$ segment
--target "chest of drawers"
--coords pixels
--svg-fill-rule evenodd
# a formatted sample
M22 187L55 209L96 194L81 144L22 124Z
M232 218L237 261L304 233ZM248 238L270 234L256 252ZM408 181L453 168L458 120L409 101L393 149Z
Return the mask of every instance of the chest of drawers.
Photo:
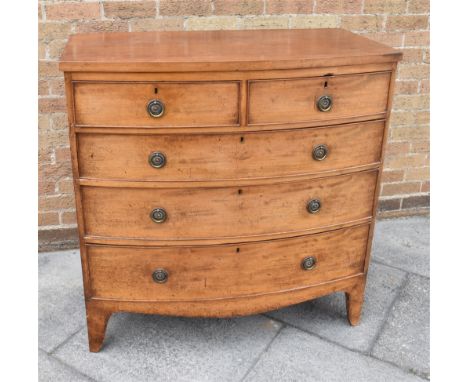
M70 137L90 350L99 351L103 342L107 322L112 313L121 311L184 316L227 317L268 311L336 292L346 293L349 323L356 325L359 321L365 286L396 65L402 55L395 50L338 28L311 30L113 33L72 35L59 64L65 78L70 131Z

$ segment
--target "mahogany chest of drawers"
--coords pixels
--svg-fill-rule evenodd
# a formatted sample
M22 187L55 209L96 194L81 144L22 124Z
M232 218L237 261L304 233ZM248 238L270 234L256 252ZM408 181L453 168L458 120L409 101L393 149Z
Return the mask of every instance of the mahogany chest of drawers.
M388 47L340 29L116 33L72 35L59 64L65 76L72 157L90 351L100 351L108 319L113 312L122 311L186 316L227 317L268 311L339 291L346 292L349 323L356 325L359 321L365 286L395 72L400 53Z

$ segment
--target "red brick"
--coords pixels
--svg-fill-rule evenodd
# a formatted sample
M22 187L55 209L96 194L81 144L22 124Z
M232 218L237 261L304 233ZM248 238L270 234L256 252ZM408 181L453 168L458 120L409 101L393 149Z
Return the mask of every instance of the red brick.
M62 178L57 182L58 192L62 194L72 194L74 191L73 182L72 178Z
M342 14L361 14L362 4L363 0L317 0L314 12L318 14L322 13L325 14L331 13Z
M401 181L404 179L404 171L402 170L389 170L385 169L382 174L382 180L381 178L382 183L389 183Z
M391 156L385 159L386 166L389 168L397 169L410 168L424 166L428 164L428 160L427 155L423 154L411 154L413 155L399 156Z
M38 225L41 226L46 226L57 225L60 223L59 220L59 214L56 212L47 212L45 213L39 213L38 216Z
M75 29L76 33L83 33L104 32L125 32L129 30L127 21L109 20L104 21L95 21L77 22Z
M71 32L71 23L48 23L40 22L38 28L38 39L47 42L57 39L67 39Z
M393 141L421 139L428 139L430 132L428 126L407 126L409 127L404 127L392 128L390 136Z
M429 207L430 205L430 196L428 195L420 195L418 196L411 196L403 199L402 202L402 209L418 208L425 207Z
M388 16L386 24L386 29L390 31L398 30L409 31L413 31L419 29L427 29L428 25L428 16L420 15L410 15L412 16L404 15L398 16Z
M424 167L414 168L409 168L405 170L405 175L404 179L408 181L416 180L425 181L429 180L430 176L430 170L428 166Z
M388 196L403 195L415 193L419 192L420 188L420 182L404 182L402 183L397 183L383 184L381 195L384 196Z
M408 142L389 142L386 147L385 151L386 155L398 155L405 154L409 153L410 147L410 143Z
M408 9L408 13L420 14L424 14L429 13L430 7L430 0L409 0Z
M219 15L258 15L263 14L264 4L264 0L214 0L214 14Z
M426 94L430 93L430 80L428 79L426 80L421 80L420 83L420 93L422 94Z
M405 33L405 46L409 47L412 46L422 46L424 47L429 46L430 42L430 33L427 31L409 31Z
M419 63L423 61L425 50L421 48L405 48L400 50L403 54L402 63Z
M61 113L58 112L50 114L50 128L54 130L65 130L65 133L68 128L68 118L66 113Z
M430 74L429 65L423 64L415 64L417 65L409 64L400 64L398 71L398 79L428 79Z
M313 2L309 0L266 0L266 14L303 14L312 13L313 7Z
M403 45L403 41L404 33L398 32L392 32L394 33L386 32L370 32L372 33L368 33L362 34L366 37L371 39L396 48L398 48L402 46Z
M63 211L60 216L60 220L61 224L67 225L76 224L77 222L76 215L75 211Z
M58 162L66 162L71 160L70 148L68 147L61 147L55 149L55 160Z
M424 140L422 141L416 141L411 143L411 152L414 153L428 153L430 150L430 141L428 140Z
M49 251L66 249L73 248L78 248L79 244L78 236L78 232L76 228L70 228L66 227L68 228L63 228L40 230L38 232L39 251Z
M426 193L430 191L430 181L426 181L421 183L421 187L420 191L422 192L426 192Z
M41 61L43 60L39 61L39 78L50 77L63 77L63 73L58 69L58 62L56 61Z
M106 18L130 19L131 18L141 18L156 17L156 1L129 1L109 2L105 1L103 4L104 14Z
M408 81L396 81L394 91L395 95L402 94L416 94L418 91L419 82L415 80L410 80Z
M351 16L343 16L341 19L341 27L353 31L377 31L382 29L384 20L383 16L373 15L355 15Z
M55 97L53 98L40 98L39 101L39 112L42 113L57 112L61 112L66 111L66 105L65 98L61 97Z
M211 15L211 0L192 0L188 1L172 0L160 0L159 11L160 16L182 16L186 15L188 16L192 15L196 16Z
M100 18L100 10L98 2L66 2L62 3L46 3L46 20L73 20L92 19L96 19Z
M40 96L44 96L49 94L49 85L48 81L44 80L39 80L38 87L38 93Z
M75 207L74 195L55 195L57 196L39 197L39 211L58 211L64 209L71 209Z
M49 79L48 82L50 90L51 95L58 96L65 96L64 81L62 78L59 78L53 79Z
M378 211L390 211L399 210L401 205L401 199L399 198L394 198L396 199L391 199L379 200L378 207Z
M364 9L364 13L392 14L401 14L406 13L406 0L365 0Z

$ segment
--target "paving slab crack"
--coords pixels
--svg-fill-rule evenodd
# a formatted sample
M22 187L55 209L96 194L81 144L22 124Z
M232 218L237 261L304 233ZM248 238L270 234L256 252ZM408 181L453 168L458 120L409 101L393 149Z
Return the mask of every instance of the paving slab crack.
M430 277L428 276L417 273L401 268L385 263L380 260L375 259L371 259L371 262L374 262L380 265L386 266L409 274L418 276L426 279L430 279Z
M46 352L50 355L53 355L57 350L67 343L72 338L77 334L83 329L87 326L86 325L82 325L78 330L74 332L70 335L63 341L57 345L51 350L48 352Z
M280 327L271 340L259 354L254 360L254 361L240 380L240 382L243 382L258 363L261 358L263 354L267 353L273 343L282 331L285 326L284 323L280 322L278 323L281 325ZM279 322L277 320L273 320L277 322Z
M400 298L404 288L408 285L409 281L409 276L410 276L408 272L406 272L403 281L398 288L398 290L394 298L391 303L387 308L384 315L384 318L377 331L376 330L376 334L372 340L368 350L370 356L374 349L377 342L380 337L385 326L387 325L390 314L396 302Z
M82 370L77 369L71 365L68 364L59 358L47 352L42 349L39 349L39 351L42 351L46 356L51 358L67 369L71 370L73 373L77 374L86 379L87 379L92 382L98 382L98 381L86 374L81 371Z
M368 352L364 352L356 349L350 348L340 343L334 341L327 338L294 325L277 318L273 318L263 313L263 315L279 323L284 325L281 329L286 328L284 327L288 326L295 329L307 334L318 338L330 344L334 345L351 352L358 354L362 356L371 358L401 370L409 374L429 380L429 378L425 377L419 373L415 370L411 369L403 368L396 364L392 362L381 359L374 356ZM402 285L406 283L403 281ZM401 293L401 291L398 292Z

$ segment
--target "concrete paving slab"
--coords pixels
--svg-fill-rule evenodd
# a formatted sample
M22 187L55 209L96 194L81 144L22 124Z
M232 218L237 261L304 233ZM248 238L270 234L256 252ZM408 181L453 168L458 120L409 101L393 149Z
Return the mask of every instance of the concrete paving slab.
M38 360L39 364L38 373L38 381L41 382L88 382L93 381L75 370L65 365L60 361L50 356L42 350L39 350L39 355Z
M382 382L397 381L401 382L424 381L419 377L401 370L393 366L370 357L353 352L293 328L286 327L281 332L248 375L246 381L264 382L285 381L299 381L304 382L308 381L339 382Z
M72 251L56 252L39 254L39 293L38 297L39 301L39 347L45 351L49 352L85 325L85 316L80 258L78 249Z
M120 313L112 316L109 322L106 339L102 350L98 353L88 353L86 328L74 336L54 353L59 359L99 381L191 381L239 381L275 336L281 326L276 322L260 315L233 319L194 319Z
M347 320L345 297L343 293L338 293L266 314L268 316L286 323L343 345L349 348L365 352L370 352L373 343L386 318L387 313L405 279L405 272L383 265L371 263L369 271L364 304L360 324L354 327L350 326Z
M387 323L372 352L374 356L379 358L396 364L402 368L413 371L424 377L429 378L430 338L430 303L429 299L430 285L429 279L415 275L410 275L408 282L402 291L400 297L395 303L392 309Z
M430 225L430 221L429 217L410 217L408 218L381 220L376 223L372 253L372 258L382 263L424 276L429 277L430 273L429 253L430 235L429 229Z

